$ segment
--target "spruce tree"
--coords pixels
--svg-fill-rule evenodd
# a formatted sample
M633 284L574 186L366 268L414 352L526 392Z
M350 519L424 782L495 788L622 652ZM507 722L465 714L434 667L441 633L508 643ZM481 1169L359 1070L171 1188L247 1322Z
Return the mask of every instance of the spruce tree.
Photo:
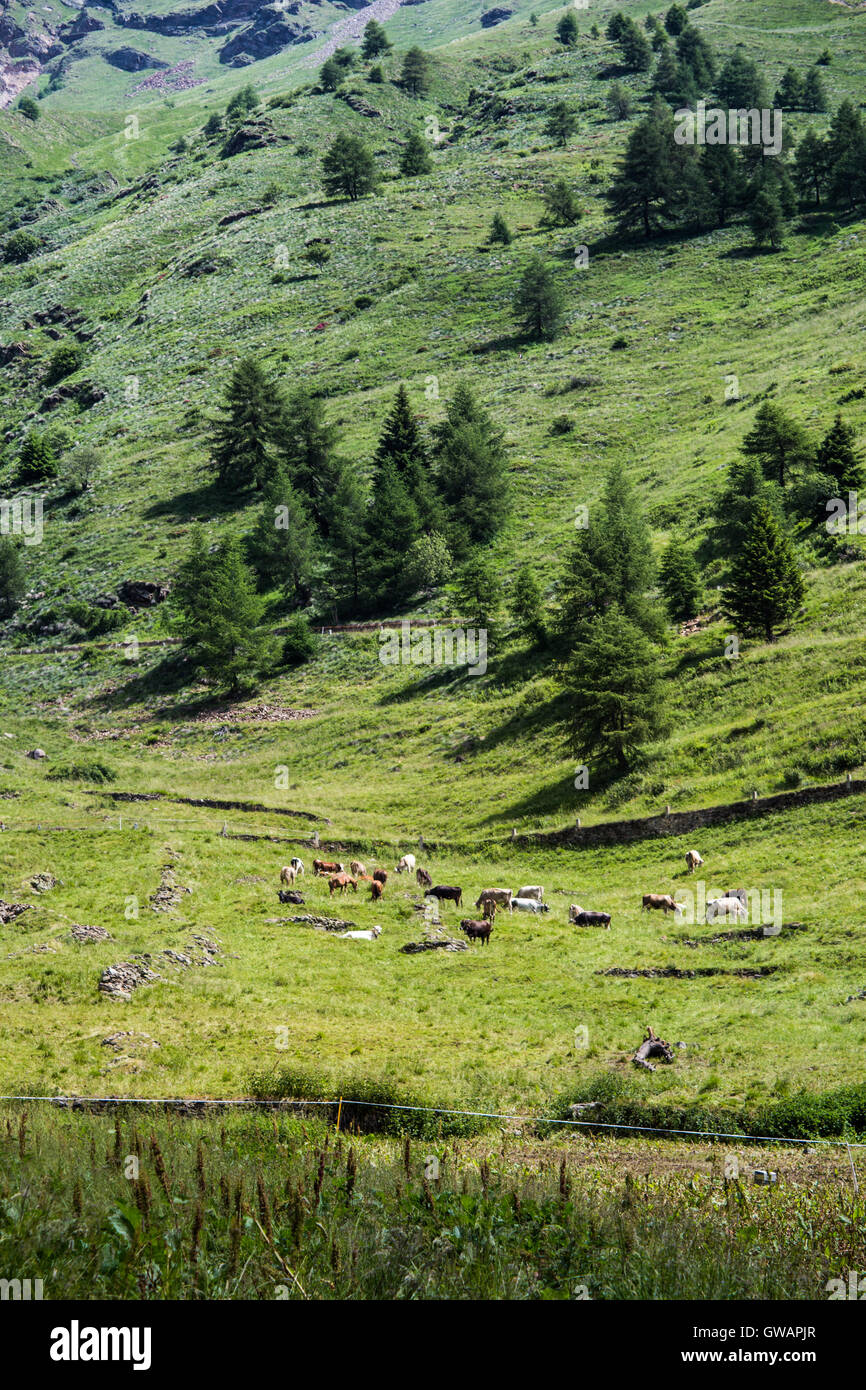
M665 600L672 621L679 622L694 618L699 613L702 590L697 566L691 549L680 540L673 538L664 552L659 571L659 586Z
M516 635L521 638L527 639L534 645L543 644L546 639L545 607L543 594L534 570L528 562L524 562L516 574L509 605Z
M341 65L337 63L333 57L329 57L319 70L319 84L325 92L333 92L344 79L345 73Z
M560 178L547 188L544 194L545 215L544 220L550 226L571 226L576 224L582 216L582 210L573 189L564 178Z
M20 482L39 482L46 481L56 476L58 467L58 461L53 443L47 434L37 430L30 430L25 437L20 451L16 478Z
M623 66L627 73L641 73L649 71L652 63L652 50L648 41L635 22L630 17L625 19L616 41L620 49Z
M342 464L336 454L338 435L336 428L326 420L322 400L312 397L304 387L298 386L290 394L281 410L278 433L278 458L287 471L289 480L307 501L313 519L321 535L326 538L330 535L331 501L341 476Z
M498 633L502 601L502 586L499 567L491 556L479 550L474 550L457 573L455 584L455 600L458 616L462 618L467 627L486 630L489 639Z
M843 420L841 414L837 414L833 424L818 449L816 462L819 472L832 480L839 490L840 495L862 488L864 481L864 468L862 456L856 445L856 434L853 428Z
M327 596L334 605L336 611L358 611L363 601L363 582L362 567L366 533L366 492L358 467L353 463L346 461L342 465L330 502L328 543L329 565L326 584Z
M275 467L275 437L280 418L280 401L276 387L256 360L248 355L239 362L233 373L226 390L222 416L212 422L211 455L219 483L224 488L234 491L249 487L262 488L273 474Z
M741 448L744 455L758 459L764 476L775 481L783 488L796 470L803 471L813 464L814 450L805 431L775 402L764 402L757 411L753 425L744 438Z
M824 141L817 135L810 125L797 147L795 157L795 180L798 192L802 199L813 198L816 207L821 207L821 195L826 190L829 172L828 151Z
M509 245L512 240L512 234L505 219L502 214L497 212L494 216L492 222L489 240L491 244L496 244Z
M431 471L429 449L423 437L419 421L411 407L405 385L401 383L392 409L385 422L378 444L373 465L378 471L388 459L393 463L417 511L420 527L427 532L440 529L443 524L441 509Z
M647 237L675 222L677 193L674 160L675 143L672 112L657 98L649 115L633 129L607 195L608 205L620 231L627 233L640 229Z
M438 488L448 516L447 538L457 560L464 558L470 546L489 544L503 527L510 511L511 501L507 472L507 461L501 433L467 384L460 381L448 406L445 419L434 429L435 445L435 470Z
M428 143L416 130L408 135L406 143L401 153L399 164L400 171L403 176L410 177L425 175L431 172L433 166L430 157Z
M574 47L579 36L579 30L576 18L571 7L557 23L556 30L557 40L565 47L569 48Z
M632 621L651 636L658 636L663 630L663 622L657 608L646 596L654 581L655 571L650 533L637 496L622 466L616 463L609 469L602 498L589 509L588 525L578 532L566 558L559 586L557 629L560 645L567 649L574 645L591 621L615 604Z
M804 91L804 80L794 67L789 66L783 75L774 97L774 105L786 111L794 111L803 109Z
M804 599L805 587L792 546L768 503L759 497L755 502L734 561L730 586L724 592L725 613L744 633L761 635L768 643L774 641L778 630L792 619Z
M555 336L561 325L564 312L564 298L557 283L553 268L542 257L539 252L535 252L527 263L513 298L513 309L525 333L537 339L550 339Z
M752 202L748 216L749 225L758 248L768 243L772 250L779 250L783 244L784 222L782 208L777 194L771 188L763 188L758 190Z
M610 116L615 120L623 120L628 118L632 110L632 102L630 94L620 81L616 80L611 83L606 94L605 101Z
M263 617L263 602L256 594L252 573L243 561L239 542L235 537L224 541L214 553L208 553L202 533L195 531L190 552L176 578L171 597L172 623L195 667L208 684L224 687L233 695L252 689L258 675L274 654L274 642L260 627Z
M408 489L394 461L387 457L376 472L373 480L370 506L367 511L362 556L362 564L367 589L375 604L394 606L401 595L401 575L408 553L421 532L420 520Z
M828 105L823 79L817 67L813 67L807 71L803 87L802 104L802 109L809 112L815 113L826 112Z
M691 74L698 92L703 93L709 90L715 79L717 70L716 58L713 48L698 29L688 26L680 33L676 43L676 52L679 62Z
M313 575L318 555L319 542L316 529L303 498L292 489L286 468L281 468L265 487L261 511L247 542L248 555L263 588L276 587L283 589L289 602L301 605L306 604L311 596Z
M735 52L722 68L716 83L716 93L723 106L734 110L755 108L762 109L767 105L766 92L764 81L756 65L742 53Z
M625 773L644 744L666 732L663 682L660 675L659 655L643 631L615 604L594 618L583 630L564 667L563 682L569 702L568 739L572 754L584 761L597 758L613 764L617 771Z

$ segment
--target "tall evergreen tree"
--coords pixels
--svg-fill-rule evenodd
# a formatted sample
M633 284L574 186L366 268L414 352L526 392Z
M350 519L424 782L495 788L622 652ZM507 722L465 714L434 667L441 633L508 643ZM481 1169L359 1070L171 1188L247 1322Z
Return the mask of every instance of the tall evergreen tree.
M262 507L247 543L248 555L263 587L281 587L290 602L302 605L308 602L311 595L313 575L318 557L319 543L317 532L303 498L292 489L286 468L281 468L265 486Z
M0 535L0 619L6 619L14 613L27 589L26 574L21 555L21 549L10 536Z
M394 606L401 593L400 579L408 553L421 532L419 517L407 487L394 461L386 457L376 472L373 480L370 506L367 513L362 560L367 589L376 604Z
M821 196L827 187L829 172L828 150L824 142L810 125L798 144L795 157L795 180L798 192L804 201L808 198L813 199L816 207L821 207Z
M795 111L803 109L804 89L803 79L794 67L789 66L784 73L774 96L774 105L786 111Z
M415 131L409 133L400 157L399 166L401 174L405 177L412 177L424 175L430 173L433 167L430 157L428 143L419 132Z
M392 409L385 422L378 444L373 464L378 471L388 459L393 463L416 509L420 526L426 532L442 529L443 523L441 508L431 471L431 461L427 444L423 437L419 420L412 410L405 385L401 383Z
M470 546L489 544L502 528L510 512L511 502L507 473L507 462L502 435L467 383L459 382L447 407L445 419L435 428L435 469L439 490L449 518L447 537L453 553L459 561L465 556Z
M767 105L766 88L762 77L756 65L741 52L735 52L722 68L716 83L716 93L724 107L731 109L762 109Z
M670 109L657 99L648 115L630 133L625 151L608 192L607 201L620 231L628 233L639 229L648 237L676 221L677 183L675 175L673 117Z
M686 26L677 38L676 47L677 57L682 66L690 72L699 93L703 93L709 90L716 77L717 69L716 57L713 48L700 31L692 26Z
M841 414L837 414L833 423L818 449L816 462L820 472L832 480L841 493L860 490L864 483L864 467L862 455L856 444L856 434L853 428L843 420Z
M761 188L752 201L748 216L748 221L758 247L768 243L774 251L781 248L784 231L784 221L781 204L777 195L771 188Z
M468 627L486 630L489 638L498 634L502 601L502 586L499 567L491 556L479 550L474 550L469 556L457 574L455 582L455 598L459 615Z
M646 597L655 577L651 537L636 494L622 466L614 464L608 473L602 498L590 508L588 527L579 530L567 556L559 586L557 629L560 644L567 649L574 645L589 623L616 604L628 618L651 636L659 636L664 626L657 607Z
M830 195L834 202L853 210L866 198L866 127L860 114L851 100L846 98L840 104L831 121L827 136L828 163L830 172Z
M373 59L384 55L391 51L392 45L383 27L375 20L370 20L364 28L361 50L361 56L366 60Z
M694 103L699 94L698 85L690 68L683 64L669 45L665 45L659 52L658 59L651 84L652 90L675 109L683 108Z
M561 324L564 311L564 300L552 267L535 251L526 265L514 295L513 302L514 311L524 331L537 339L554 338Z
M249 487L262 488L275 471L275 437L279 426L281 405L277 388L254 357L246 356L238 363L227 386L222 416L212 422L211 457L220 485L233 491Z
M666 549L660 565L659 576L659 585L671 617L676 623L696 617L700 609L701 593L701 583L693 551L679 539L672 539Z
M543 644L546 639L546 630L544 597L536 575L530 564L524 561L516 575L509 605L516 635L529 641L534 645Z
M326 586L326 597L333 605L337 613L345 611L357 612L363 603L364 585L362 570L366 533L366 492L358 467L349 461L343 463L330 503L328 547L330 562Z
M792 473L809 468L814 461L814 450L805 431L775 402L764 402L757 411L752 427L744 438L741 448L744 455L757 459L765 476L783 487L791 480Z
M774 641L779 628L791 620L803 601L805 587L792 546L772 510L765 500L758 498L755 502L738 551L734 559L731 584L724 594L725 612L746 633L758 633L768 642Z
M414 46L408 50L404 58L401 70L401 82L409 94L413 96L423 95L429 88L430 82L430 60L425 52L421 48Z
M828 107L827 96L822 76L818 68L814 66L807 71L803 85L802 108L807 111L816 113L825 112Z
M643 631L614 604L583 628L563 669L563 682L571 703L568 717L569 745L574 755L585 761L598 758L612 763L619 772L626 771L643 745L667 731L659 656Z
M559 42L565 47L569 48L574 47L579 36L579 30L576 18L570 7L558 22L556 28L556 35Z
M634 20L625 16L616 41L620 51L624 69L631 73L640 73L649 71L652 63L652 50L648 41Z
M191 549L176 578L171 595L172 623L196 669L209 684L226 687L232 695L252 688L262 669L275 654L273 641L261 628L264 602L256 595L252 573L243 561L239 541L235 538L226 539L213 554L207 551L203 535L198 531L193 534Z
M336 453L338 433L335 427L326 420L322 401L312 396L304 387L298 386L290 394L281 411L278 433L278 455L287 472L289 480L307 501L313 519L321 535L326 538L330 535L331 502L341 475L342 465Z
M544 128L544 133L555 141L558 146L565 147L578 128L577 118L572 108L567 102L560 100L551 107Z

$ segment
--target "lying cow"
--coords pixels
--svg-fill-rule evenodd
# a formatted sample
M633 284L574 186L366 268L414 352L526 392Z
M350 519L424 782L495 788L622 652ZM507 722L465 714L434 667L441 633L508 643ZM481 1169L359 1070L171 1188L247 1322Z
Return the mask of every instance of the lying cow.
M416 880L419 887L432 887L432 878L428 871L420 867L416 868Z
M290 861L290 865L295 871L296 875L305 876L305 867L302 860L297 857L292 857Z
M736 920L746 921L748 917L747 906L737 897L725 897L707 902L706 911L706 922L709 924L721 917L732 917Z
M642 910L663 910L665 913L670 912L676 912L679 906L671 895L667 895L651 893L643 895L642 904Z
M279 891L278 896L280 902L285 904L304 905L305 901L304 897L299 891L293 890L288 890L284 891Z
M702 866L704 862L700 854L694 850L688 850L685 855L686 864L689 872L693 872L697 867Z
M611 923L611 917L608 913L592 910L586 910L575 904L569 908L569 922L582 927L599 926L609 930Z
M550 911L549 906L535 899L529 898L515 897L511 899L510 908L514 910L535 913L546 913Z
M286 885L293 886L296 878L296 870L290 865L281 867L280 876L280 882Z
M510 912L513 895L512 890L504 889L484 889L480 894L475 904L476 909L480 909L485 901L490 900L496 902L498 905L507 907Z
M542 902L544 897L544 887L536 885L522 887L514 893L514 897L525 899L529 898L534 899L539 902Z
M366 867L361 861L355 860L350 861L350 868L353 875L357 877L366 877Z
M326 861L315 859L313 863L314 874L318 876L327 876L333 874L344 872L344 866L342 863Z
M426 897L436 897L439 901L448 900L453 901L458 907L462 906L462 888L457 886L450 886L436 885L427 890L424 895Z
M402 857L396 867L396 872L400 873L405 872L411 873L415 871L416 865L416 861L415 856L411 854L407 854Z
M484 945L488 944L493 926L491 921L480 921L472 919L461 919L460 928L467 936L471 940L479 941Z
M365 940L376 940L382 931L382 927L377 925L368 930L352 930L338 934L340 938L344 939Z

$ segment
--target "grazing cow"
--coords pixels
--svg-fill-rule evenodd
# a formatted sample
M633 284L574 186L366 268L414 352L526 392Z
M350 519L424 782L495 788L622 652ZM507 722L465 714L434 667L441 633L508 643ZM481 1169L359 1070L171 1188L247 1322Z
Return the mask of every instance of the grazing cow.
M377 925L368 930L352 930L339 934L340 938L344 939L365 940L376 940L382 931L381 925Z
M366 867L361 861L355 860L350 861L350 867L352 874L358 877L362 877L366 876Z
M336 889L345 894L346 889L351 885L357 892L357 883L344 873L339 873L329 878L329 894L331 897Z
M482 905L482 916L483 920L493 923L498 909L497 902L488 899Z
M374 879L370 884L371 901L377 901L382 899L384 892L384 884L378 880Z
M522 911L534 913L546 913L550 910L548 905L542 903L535 899L531 898L514 897L511 901L510 906L512 910Z
M281 903L287 904L304 905L305 901L304 897L299 891L293 890L288 890L284 891L279 891L278 896Z
M748 908L748 899L746 890L740 889L736 890L728 890L722 895L726 898L736 898L741 902L744 908Z
M384 886L387 882L388 876L388 872L382 869L378 869L373 872L372 878Z
M294 856L290 861L290 865L295 871L296 875L305 876L305 867L302 860Z
M688 850L685 855L686 864L689 872L693 872L697 867L702 866L704 862L700 854L694 850Z
M411 873L415 871L416 865L416 861L415 856L411 854L407 854L402 857L396 867L396 872L400 873L405 872Z
M643 895L642 904L643 910L662 910L665 912L675 912L679 906L671 895L667 895L651 893Z
M286 885L294 886L296 875L296 871L290 866L283 866L280 872L280 882Z
M426 897L431 896L435 897L439 900L450 900L455 902L456 906L462 906L462 887L450 886L436 885L427 890L424 895Z
M495 901L498 905L505 906L510 910L513 895L511 890L505 889L484 889L481 893L476 901L475 905L477 909L481 907L484 901L489 900Z
M544 890L543 886L536 885L522 887L514 893L514 897L534 899L539 902L542 902L544 897Z
M460 929L472 940L480 941L484 945L488 944L493 926L491 921L480 921L472 919L462 919L460 923Z
M736 920L748 920L748 913L746 905L737 897L726 897L707 902L706 913L706 921L709 925L718 918L731 916Z
M418 886L426 888L432 886L432 878L428 871L419 867L416 871L416 879Z
M611 922L610 914L599 911L585 910L575 904L570 907L569 914L569 921L579 926L602 926L609 930Z
M316 859L313 862L314 874L318 876L326 876L344 871L344 867L342 863L326 861Z

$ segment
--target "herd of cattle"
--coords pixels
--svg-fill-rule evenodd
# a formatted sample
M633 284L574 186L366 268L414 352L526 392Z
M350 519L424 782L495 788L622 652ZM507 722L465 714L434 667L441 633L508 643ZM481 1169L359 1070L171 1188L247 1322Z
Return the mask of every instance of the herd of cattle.
M538 914L550 912L544 901L544 888L540 885L526 885L515 891L502 888L483 888L474 905L482 914L480 919L462 918L459 928L472 940L488 944L498 909ZM327 879L330 897L335 893L358 892L359 884L369 884L370 901L382 901L389 876L388 870L377 868L369 875L362 861L351 860L348 872L343 863L315 859L312 864L314 876ZM416 864L415 855L405 854L394 869L397 874L414 874L418 886L424 889L424 896L443 902L453 902L459 909L463 904L463 890L460 886L434 884L429 872ZM729 917L735 920L748 920L747 891L738 888L706 904L706 923ZM295 886L297 879L305 875L304 862L296 857L281 869L279 898L282 903L304 904L304 896ZM574 925L610 928L612 916L607 912L571 904L567 919ZM642 909L675 912L685 907L668 894L648 893L642 897ZM375 940L381 933L381 926L365 931L348 931L342 934L345 938ZM687 868L691 873L705 862L696 850L688 850L685 856Z

